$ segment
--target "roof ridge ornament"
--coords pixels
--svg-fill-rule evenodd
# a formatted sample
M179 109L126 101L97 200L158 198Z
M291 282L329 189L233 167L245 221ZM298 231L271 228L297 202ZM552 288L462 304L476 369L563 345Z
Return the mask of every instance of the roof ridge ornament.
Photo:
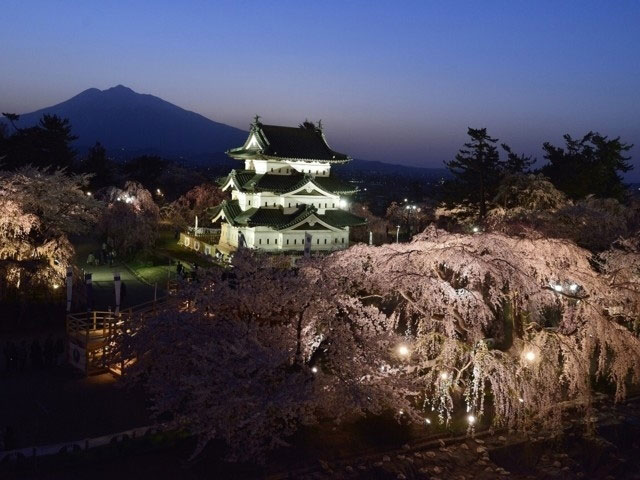
M256 114L254 118L252 125L251 123L252 128L260 127L262 124L260 121L261 116L257 114Z

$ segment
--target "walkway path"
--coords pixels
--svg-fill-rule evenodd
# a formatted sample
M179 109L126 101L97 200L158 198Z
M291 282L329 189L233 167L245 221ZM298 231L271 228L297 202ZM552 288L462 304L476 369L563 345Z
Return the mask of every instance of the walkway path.
M126 294L121 303L121 309L146 302L154 299L154 287L141 281L123 264L119 263L112 266L107 264L98 266L94 265L88 265L86 261L90 253L100 251L100 245L94 241L86 241L76 245L75 264L86 273L92 273L94 309L99 310L105 310L115 307L115 292L113 278L114 272L119 272L122 280L126 286ZM157 295L162 297L164 284L159 284Z

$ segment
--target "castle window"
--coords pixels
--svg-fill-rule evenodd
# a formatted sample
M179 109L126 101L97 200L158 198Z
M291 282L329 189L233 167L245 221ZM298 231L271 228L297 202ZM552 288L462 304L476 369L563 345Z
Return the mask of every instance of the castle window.
M259 239L259 244L262 244L262 239Z
M297 239L294 239L294 244L297 244Z
M277 246L278 243L278 239L276 238L274 242Z
M332 208L335 208L335 203L332 203Z
M328 204L326 202L325 204L325 208L327 208Z
M326 237L324 240L324 244L327 244L327 240Z
M265 200L265 206L264 204L265 208L267 206L267 202Z
M288 206L291 207L291 203L289 202Z
M274 208L276 205L275 201L273 204Z
M248 203L249 207L251 204L251 200L249 200Z
M267 239L266 242L268 245L270 243L270 239Z
M317 240L317 244L319 244L320 243L318 238Z
M342 237L341 242L343 245L344 243L344 237Z
M338 240L336 237L334 243L337 243L338 241Z

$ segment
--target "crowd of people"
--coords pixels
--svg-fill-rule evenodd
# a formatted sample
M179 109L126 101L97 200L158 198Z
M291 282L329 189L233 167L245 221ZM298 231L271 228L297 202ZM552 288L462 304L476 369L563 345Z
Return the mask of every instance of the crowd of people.
M4 359L4 368L7 373L19 372L23 372L29 369L43 369L61 365L64 360L64 354L65 350L63 338L59 336L55 341L52 335L48 335L42 342L40 339L35 338L29 343L24 339L20 341L16 341L10 340L6 341L3 349Z

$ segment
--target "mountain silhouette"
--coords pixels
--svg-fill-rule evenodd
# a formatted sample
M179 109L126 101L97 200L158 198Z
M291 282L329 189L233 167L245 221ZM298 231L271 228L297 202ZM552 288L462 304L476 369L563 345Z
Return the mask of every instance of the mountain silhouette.
M110 153L122 158L144 153L152 153L164 156L191 159L214 154L215 157L221 157L220 153L242 144L247 136L247 132L209 119L201 115L181 108L153 95L137 93L122 84L105 90L90 88L64 102L26 114L21 115L18 126L25 127L37 124L43 114L54 114L70 120L73 132L77 136L76 147L81 150L100 141Z

